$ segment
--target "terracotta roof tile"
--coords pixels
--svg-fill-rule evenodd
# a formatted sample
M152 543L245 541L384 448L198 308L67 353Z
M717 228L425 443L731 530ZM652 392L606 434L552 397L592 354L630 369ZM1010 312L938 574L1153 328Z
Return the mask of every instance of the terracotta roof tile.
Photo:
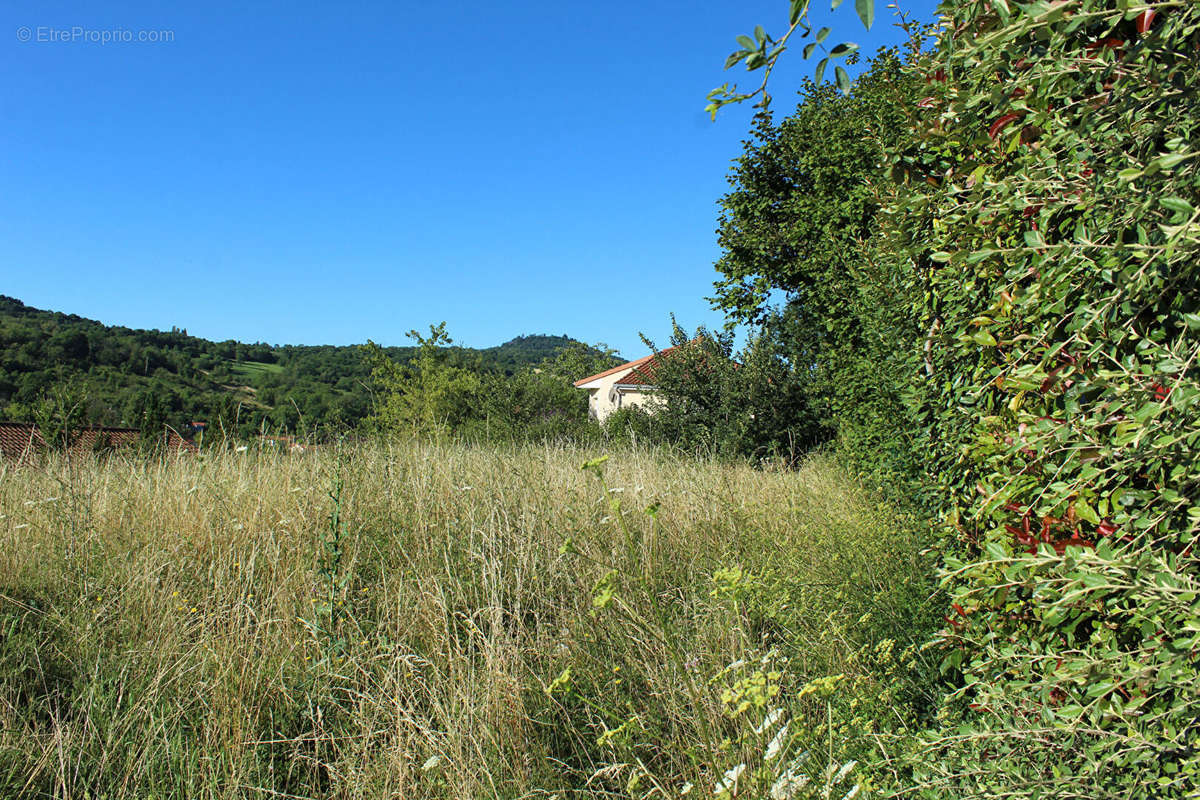
M622 371L627 370L644 363L653 357L653 353L642 358L616 366L602 372L587 377L574 382L574 386L579 387L591 381L603 378Z
M26 461L35 454L46 449L46 442L37 426L30 423L0 422L0 457L11 460ZM136 444L140 438L140 433L136 429L95 426L79 429L68 450L73 454L93 453L99 450L120 448ZM193 452L197 450L195 445L185 440L176 432L168 430L165 435L166 448L170 452Z
M677 350L677 346L666 349L618 366L575 382L574 386L579 387L589 382L624 371L627 372L616 380L616 384L635 385L654 385L655 368L662 358Z
M44 447L44 442L36 426L18 423L0 422L0 456L7 459L18 460L25 458Z

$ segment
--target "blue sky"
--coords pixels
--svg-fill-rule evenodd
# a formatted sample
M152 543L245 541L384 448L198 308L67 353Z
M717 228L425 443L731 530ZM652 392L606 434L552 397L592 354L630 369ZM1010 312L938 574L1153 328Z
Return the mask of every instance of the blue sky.
M638 331L664 342L672 311L686 327L722 322L706 301L715 278L717 203L750 121L750 109L727 108L713 124L703 110L707 91L728 79L754 81L745 71L720 69L739 32L784 30L787 0L455 3L63 3L48 1L0 9L0 153L0 292L39 306L132 327L181 328L207 338L306 344L405 343L404 331L446 319L451 336L467 346L492 346L519 334L550 333L609 343L631 358L643 354ZM900 38L880 0L874 31L864 32L849 2L834 12L817 0L813 18L871 51ZM777 112L791 108L794 89L814 65L801 61L797 47L772 78ZM170 31L172 42L88 42L112 31ZM922 0L903 7L932 20L934 3Z

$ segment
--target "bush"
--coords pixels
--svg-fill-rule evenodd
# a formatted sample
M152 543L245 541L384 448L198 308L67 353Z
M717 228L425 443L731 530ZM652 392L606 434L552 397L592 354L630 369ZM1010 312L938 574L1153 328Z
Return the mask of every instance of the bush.
M900 191L884 242L905 243L912 317L928 335L928 383L914 390L944 513L969 558L949 561L946 581L956 600L943 641L950 675L961 669L961 689L949 697L944 713L959 720L958 734L933 736L921 761L925 784L961 796L1185 796L1200 790L1200 734L1195 693L1200 616L1195 604L1200 432L1200 261L1200 163L1191 145L1200 125L1199 6L1165 3L1136 8L1117 2L1084 0L1058 4L965 3L952 5L936 51L911 67L930 81L914 136L896 157L894 177L920 190Z
M1200 733L1195 696L1200 625L1196 599L1200 421L1200 159L1193 147L1200 121L1200 5L1163 2L1137 6L1112 0L1014 4L1001 0L944 3L944 23L933 51L914 47L902 69L879 61L847 97L809 87L804 107L777 128L763 123L735 172L736 189L725 201L722 301L740 314L760 308L769 289L784 289L814 365L816 397L824 397L843 452L896 496L945 523L945 584L953 598L940 641L949 689L928 735L896 745L913 756L895 782L907 790L961 797L1186 797L1200 791ZM857 174L845 197L826 188ZM879 160L890 165L890 182L877 171Z
M688 452L706 453L758 463L776 459L792 466L829 435L827 428L812 410L804 387L810 366L789 347L788 330L778 315L771 315L752 331L742 352L734 353L732 335L699 329L692 338L675 323L670 353L653 364L656 403L651 414L631 410L605 425L610 432L628 431L646 440L669 444Z

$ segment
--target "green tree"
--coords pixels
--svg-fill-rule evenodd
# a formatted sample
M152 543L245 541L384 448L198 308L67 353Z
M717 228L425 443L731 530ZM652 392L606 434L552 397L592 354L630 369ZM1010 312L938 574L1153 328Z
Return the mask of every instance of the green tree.
M1200 161L1192 145L1200 118L1200 78L1191 55L1200 47L1200 5L1170 2L1139 4L1102 0L1017 4L1000 1L943 4L945 23L934 51L911 58L904 72L926 84L915 119L886 151L894 182L862 258L857 288L878 301L859 305L860 334L848 354L886 368L874 338L880 331L892 342L900 369L879 373L900 401L901 424L880 439L912 454L928 511L946 523L946 584L954 599L940 642L950 686L939 711L938 726L918 746L905 789L963 797L1186 797L1200 792L1200 726L1196 702L1197 560L1200 417L1200 261ZM837 340L819 343L815 359L828 360ZM843 437L850 409L834 407ZM866 377L864 369L833 374Z
M78 387L69 382L62 382L50 389L32 408L32 416L47 446L53 450L65 451L71 447L78 438L81 430L86 424L85 410L87 405L86 397Z
M716 284L716 303L737 321L755 323L774 313L769 329L776 347L784 348L793 386L801 393L812 418L810 442L836 431L841 445L871 477L895 481L901 476L924 475L917 463L920 451L912 432L919 429L910 403L921 324L912 315L906 263L891 243L884 245L879 216L882 206L893 198L894 187L884 166L886 154L908 143L923 80L906 69L897 51L882 50L848 95L828 85L805 83L796 111L778 124L765 114L756 118L754 134L730 173L731 191L722 198L719 239L723 252L716 265L723 278ZM772 313L774 302L782 302L784 308Z
M366 344L366 359L370 365L376 393L375 406L368 423L380 430L395 432L406 431L425 433L452 430L475 414L482 386L479 376L474 372L450 361L448 353L452 340L446 332L446 322L431 326L428 337L413 329L407 335L417 343L417 354L407 366L398 364L373 342Z
M809 370L807 364L797 364L790 359L786 331L778 315L772 314L752 332L741 352L734 352L732 333L699 329L691 336L673 320L672 349L664 352L652 367L655 390L653 408L620 410L605 422L610 436L630 433L639 438L664 441L689 451L703 451L757 461L778 456L790 463L826 436L826 431L811 412L804 393L801 375Z

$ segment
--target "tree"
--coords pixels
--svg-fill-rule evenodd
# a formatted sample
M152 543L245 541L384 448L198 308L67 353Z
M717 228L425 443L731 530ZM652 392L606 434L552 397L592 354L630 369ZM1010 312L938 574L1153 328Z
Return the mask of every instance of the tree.
M901 418L877 442L908 452L927 515L944 523L946 583L953 600L940 641L949 685L937 718L944 728L929 732L909 777L919 791L963 797L1192 796L1200 787L1194 631L1200 629L1196 608L1200 413L1200 259L1200 161L1193 147L1200 107L1200 82L1192 54L1200 47L1200 5L1185 3L1134 4L1103 0L1018 4L998 1L945 4L946 22L934 50L909 60L905 73L926 83L916 117L885 152L894 182L857 269L857 336L845 351L837 338L815 339L817 363L849 357L828 383L841 395L864 398L871 379L895 393ZM853 406L834 407L841 435L852 429ZM795 306L798 315L821 313L812 298Z
M81 429L86 425L85 411L87 403L86 396L78 387L69 382L61 382L48 391L34 406L32 410L33 418L47 446L53 450L64 451L69 449L79 437Z
M735 354L732 334L698 329L692 337L674 321L670 353L655 361L652 374L656 387L654 408L621 410L605 421L609 434L620 434L627 429L638 437L664 441L689 451L699 450L756 461L778 456L793 464L800 454L827 437L827 431L810 411L799 375L808 369L789 359L786 331L774 313L751 334L744 348Z
M453 341L446 332L445 321L430 327L430 335L424 336L414 329L406 335L418 344L416 357L407 365L399 365L372 341L366 345L366 358L371 367L371 376L376 388L376 404L369 422L379 429L389 431L435 432L455 427L473 414L481 389L481 381L476 373L450 361L446 352Z
M714 118L722 106L759 98L755 106L767 111L772 101L767 89L771 74L778 60L788 47L789 39L799 31L801 40L813 34L813 39L803 47L803 56L806 60L819 51L822 55L814 73L814 82L820 83L831 60L854 58L859 46L851 42L842 42L830 48L824 44L832 30L828 26L815 31L807 18L811 0L790 0L788 14L789 28L778 38L773 37L760 25L756 26L752 36L740 35L736 37L740 48L730 54L725 61L725 70L743 62L749 72L762 70L762 82L758 88L749 92L740 92L736 84L725 84L711 91L708 96L709 104L706 109ZM874 22L874 0L855 0L855 9L863 25L869 30ZM835 81L842 91L850 91L850 77L841 65L835 67ZM843 0L834 0L833 8L837 8Z
M848 95L828 85L805 83L796 112L777 124L762 114L730 176L731 191L722 198L719 239L723 252L715 267L723 277L716 285L716 304L738 321L754 323L770 317L769 332L775 347L785 348L792 384L803 396L807 414L813 416L812 430L824 435L836 430L842 448L863 454L862 462L871 472L896 476L912 470L914 448L889 446L887 442L905 441L904 430L912 428L912 414L903 397L911 385L911 353L919 330L909 311L908 290L899 275L906 268L880 244L879 212L893 188L884 164L885 154L906 141L922 82L905 69L897 51L882 50ZM782 295L783 309L772 313L772 303Z

